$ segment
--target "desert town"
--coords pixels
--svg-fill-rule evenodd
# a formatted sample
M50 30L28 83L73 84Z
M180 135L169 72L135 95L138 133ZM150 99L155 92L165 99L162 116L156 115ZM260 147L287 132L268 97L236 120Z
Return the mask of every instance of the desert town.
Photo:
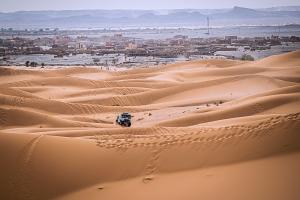
M272 35L268 37L240 37L233 35L222 37L211 37L207 38L195 37L189 37L185 35L175 35L174 37L165 39L146 39L126 37L119 33L110 36L106 35L99 37L95 37L81 36L73 37L66 35L58 35L51 37L42 37L44 30L40 30L37 34L40 36L35 38L30 38L14 36L0 39L0 65L29 65L33 66L38 65L51 65L51 63L27 61L23 63L9 63L10 56L23 55L53 55L53 58L71 57L78 54L91 55L92 61L83 64L88 65L113 66L121 66L152 65L165 64L180 60L191 60L203 58L203 56L213 56L232 59L255 60L252 56L245 53L240 56L236 56L232 54L221 53L224 52L233 52L237 51L250 52L268 50L275 46L289 46L289 44L295 44L299 45L300 41L300 37L296 36L276 36ZM2 30L3 35L10 30Z

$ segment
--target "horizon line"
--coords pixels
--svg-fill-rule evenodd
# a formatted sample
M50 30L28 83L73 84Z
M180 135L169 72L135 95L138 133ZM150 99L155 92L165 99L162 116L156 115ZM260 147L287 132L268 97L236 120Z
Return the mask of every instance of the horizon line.
M300 5L284 5L286 6L281 5L268 7L258 7L252 8L254 7L249 7L237 6L236 4L236 6L220 8L158 8L144 9L140 8L132 9L124 8L98 9L91 8L83 9L52 9L46 10L48 9L27 10L23 10L5 11L1 11L0 9L0 13L7 13L26 12L33 12L60 11L104 11L118 11L116 10L123 11L147 11L172 10L217 10L232 9L236 7L242 8L253 9L264 9L282 7L300 7Z

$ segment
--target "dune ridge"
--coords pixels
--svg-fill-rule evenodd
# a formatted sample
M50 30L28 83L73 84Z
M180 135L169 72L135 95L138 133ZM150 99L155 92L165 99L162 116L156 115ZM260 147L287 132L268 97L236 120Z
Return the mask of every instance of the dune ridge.
M0 199L220 199L300 199L300 193L297 187L300 183L300 109L300 50L251 62L228 60L204 60L178 63L162 66L121 71L107 71L94 68L79 67L45 70L35 70L0 68ZM115 123L116 116L122 112L131 112L133 116L132 127L128 128L121 127Z

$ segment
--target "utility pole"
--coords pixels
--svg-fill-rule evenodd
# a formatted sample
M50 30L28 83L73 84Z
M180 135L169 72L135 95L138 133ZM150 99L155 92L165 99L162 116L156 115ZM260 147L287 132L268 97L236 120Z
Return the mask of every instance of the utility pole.
M210 24L209 17L207 17L207 33L205 34L210 35Z

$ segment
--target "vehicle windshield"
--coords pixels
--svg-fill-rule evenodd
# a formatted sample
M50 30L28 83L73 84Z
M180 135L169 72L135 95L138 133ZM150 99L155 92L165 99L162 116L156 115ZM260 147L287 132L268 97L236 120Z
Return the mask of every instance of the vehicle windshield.
M123 118L127 118L131 119L131 115L129 114L123 114L121 115Z

